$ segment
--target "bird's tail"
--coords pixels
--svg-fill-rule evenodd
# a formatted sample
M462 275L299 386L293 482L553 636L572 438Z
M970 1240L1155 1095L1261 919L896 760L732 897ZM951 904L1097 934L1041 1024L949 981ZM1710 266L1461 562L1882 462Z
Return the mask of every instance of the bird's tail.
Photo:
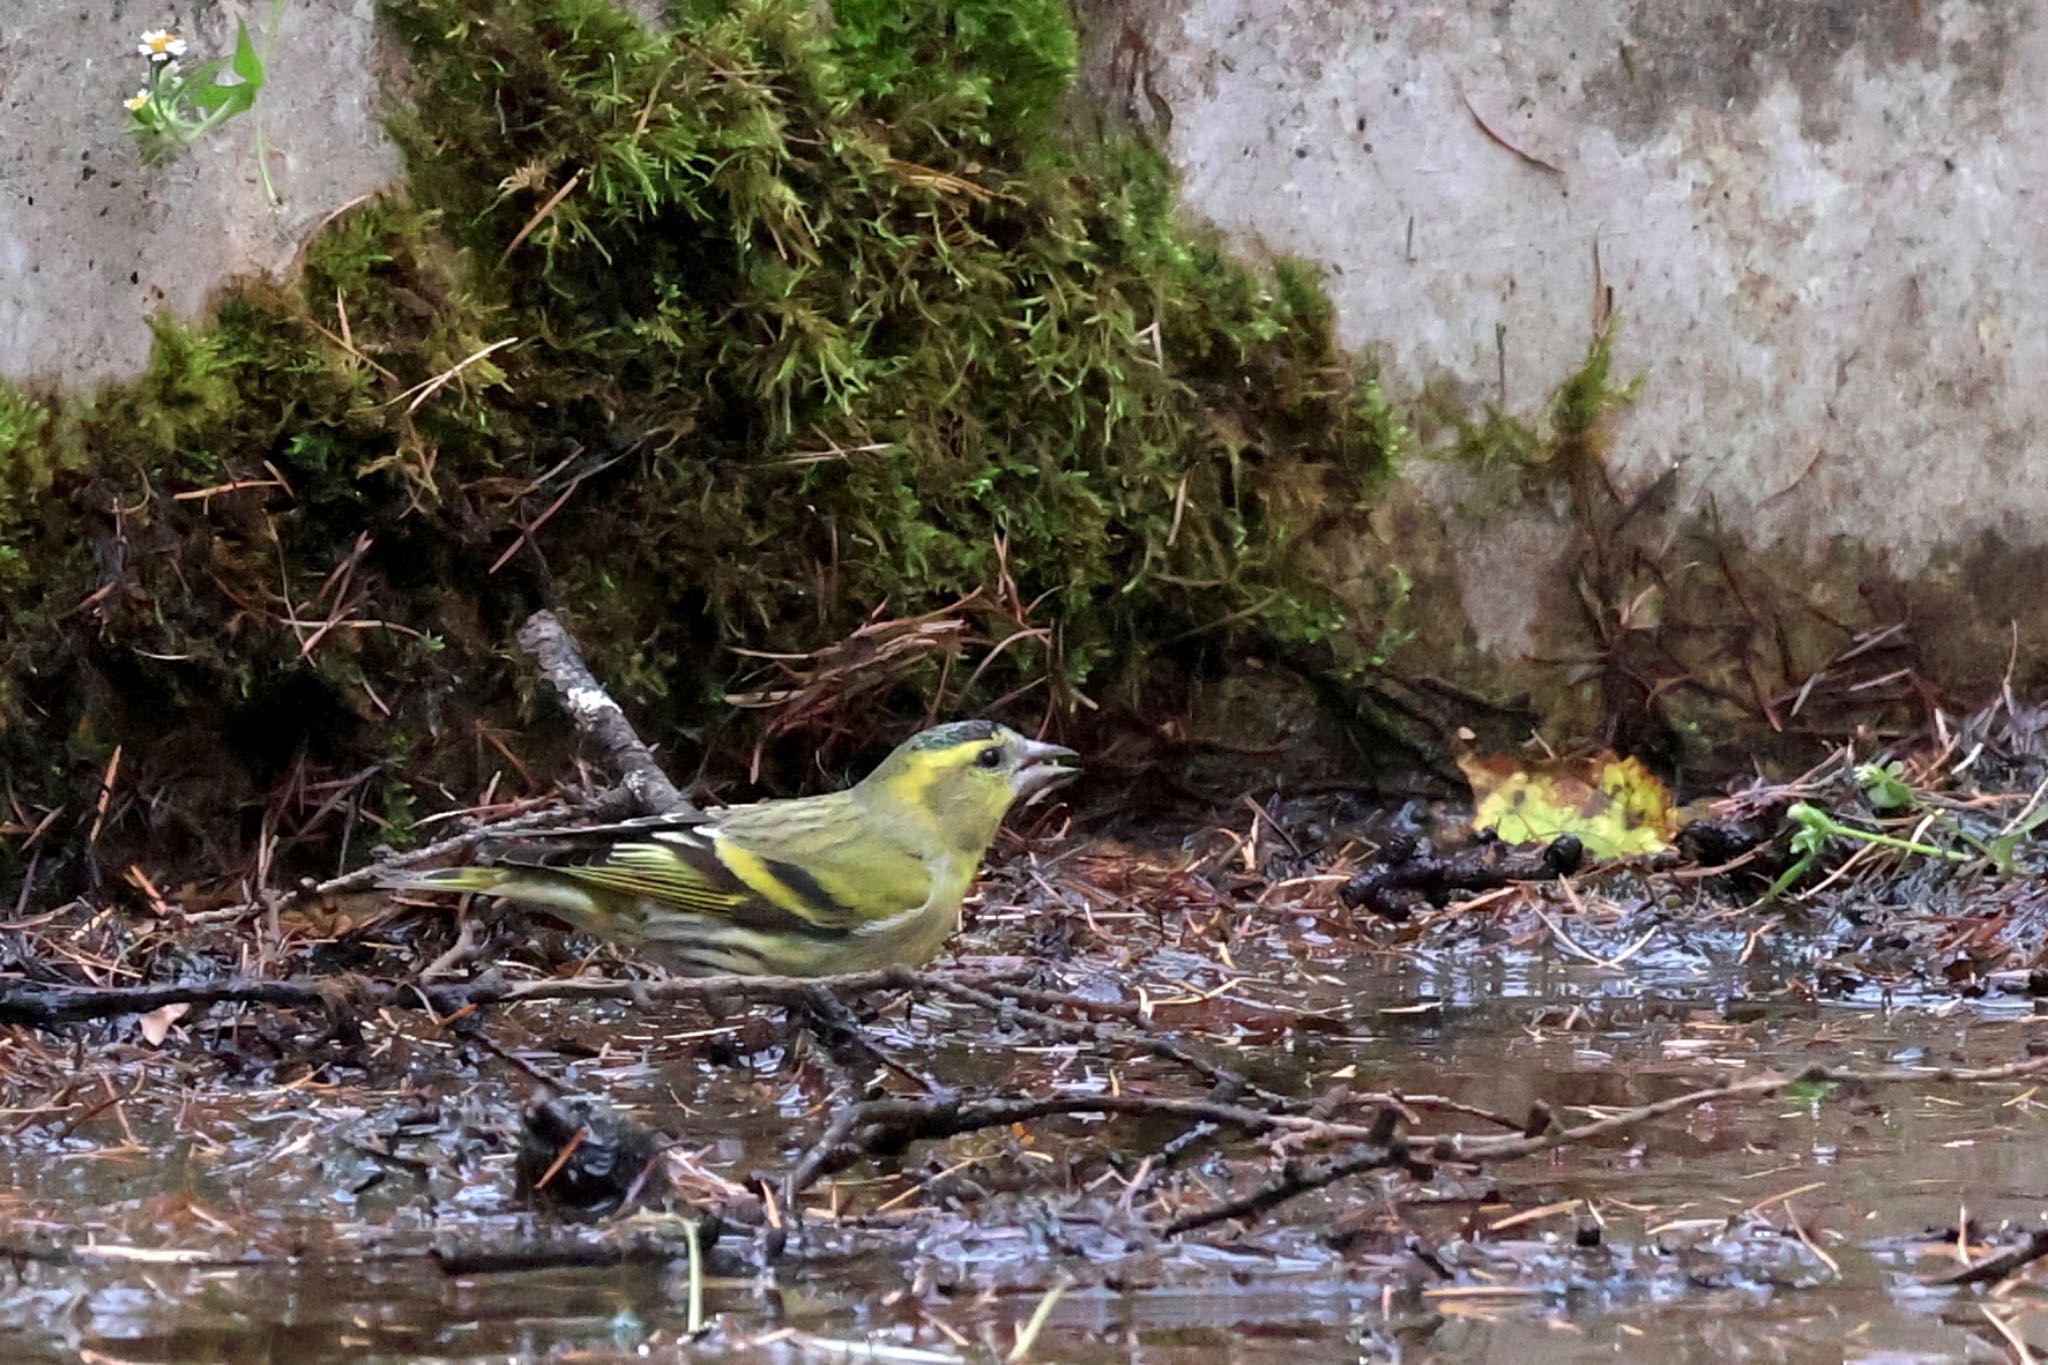
M500 892L510 878L510 869L490 866L461 866L436 869L395 871L379 878L376 885L385 890L488 894Z
M550 868L526 866L471 865L418 871L397 871L379 879L378 886L387 890L483 894L548 909L580 925L602 932L610 919L604 903L590 891Z

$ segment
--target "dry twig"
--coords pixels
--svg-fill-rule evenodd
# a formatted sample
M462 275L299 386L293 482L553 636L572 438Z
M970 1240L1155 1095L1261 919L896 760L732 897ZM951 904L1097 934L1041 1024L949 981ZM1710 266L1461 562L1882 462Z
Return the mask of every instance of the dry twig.
M2048 1229L2034 1229L2026 1240L2018 1245L1935 1281L1936 1284L1956 1286L1996 1282L2005 1279L2032 1262L2048 1256Z
M597 743L624 786L647 815L692 814L695 809L663 771L618 704L594 678L575 643L551 611L535 612L518 632L519 642L538 670L556 690L580 733Z

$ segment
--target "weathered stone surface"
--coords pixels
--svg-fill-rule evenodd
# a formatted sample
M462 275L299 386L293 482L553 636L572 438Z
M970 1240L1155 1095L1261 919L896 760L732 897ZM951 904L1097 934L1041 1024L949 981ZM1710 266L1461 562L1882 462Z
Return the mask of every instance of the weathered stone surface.
M1736 554L1770 566L1778 593L1835 614L1844 630L1905 610L1933 655L1966 656L2011 619L2043 626L2042 593L1980 576L2048 542L2048 482L2027 467L2048 428L2048 331L2035 322L2048 302L2048 97L2048 11L2012 0L1936 0L1914 5L1606 0L1576 5L1308 4L1284 0L1104 0L1087 6L1095 84L1157 137L1184 174L1186 204L1249 247L1306 258L1325 270L1347 343L1378 355L1399 392L1437 383L1529 413L1585 353L1597 280L1612 287L1623 321L1617 370L1650 376L1609 457L1609 476L1625 498L1672 472L1662 517L1671 528L1717 526ZM1580 640L1569 574L1583 527L1555 501L1444 515L1468 641L1496 658L1522 660ZM1430 471L1422 479L1439 507L1453 502L1453 480Z
M270 64L270 80L256 108L166 165L143 166L121 103L145 81L146 64L135 52L143 30L174 25L191 42L190 63L231 51L239 15L260 33L269 18L267 3L201 3L178 25L171 8L145 0L9 0L0 11L0 236L0 379L68 389L133 376L146 365L152 340L146 321L158 311L196 318L220 285L237 276L286 270L309 230L341 206L394 180L400 159L379 125L380 45L372 0L289 0ZM260 120L268 145L271 176L281 202L270 204L256 172L256 126Z

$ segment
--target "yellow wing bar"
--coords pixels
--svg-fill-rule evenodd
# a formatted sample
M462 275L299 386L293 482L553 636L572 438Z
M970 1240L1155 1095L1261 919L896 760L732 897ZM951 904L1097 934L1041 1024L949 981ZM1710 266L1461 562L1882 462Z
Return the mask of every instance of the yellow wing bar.
M527 860L504 859L505 864L530 877L552 876L603 896L641 902L748 929L813 937L839 938L862 922L861 914L834 897L800 866L737 847L725 840L673 832L642 840L624 840L581 849L552 851Z

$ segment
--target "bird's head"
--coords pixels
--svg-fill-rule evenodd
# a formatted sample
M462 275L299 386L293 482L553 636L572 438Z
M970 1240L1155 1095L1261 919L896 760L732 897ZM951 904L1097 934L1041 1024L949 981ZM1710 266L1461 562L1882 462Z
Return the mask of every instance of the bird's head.
M898 747L859 786L863 795L889 802L935 832L947 852L979 856L988 846L1008 808L1021 799L1028 803L1077 771L1059 760L1079 758L1073 749L1028 739L1003 725L980 719L943 724L918 733Z

